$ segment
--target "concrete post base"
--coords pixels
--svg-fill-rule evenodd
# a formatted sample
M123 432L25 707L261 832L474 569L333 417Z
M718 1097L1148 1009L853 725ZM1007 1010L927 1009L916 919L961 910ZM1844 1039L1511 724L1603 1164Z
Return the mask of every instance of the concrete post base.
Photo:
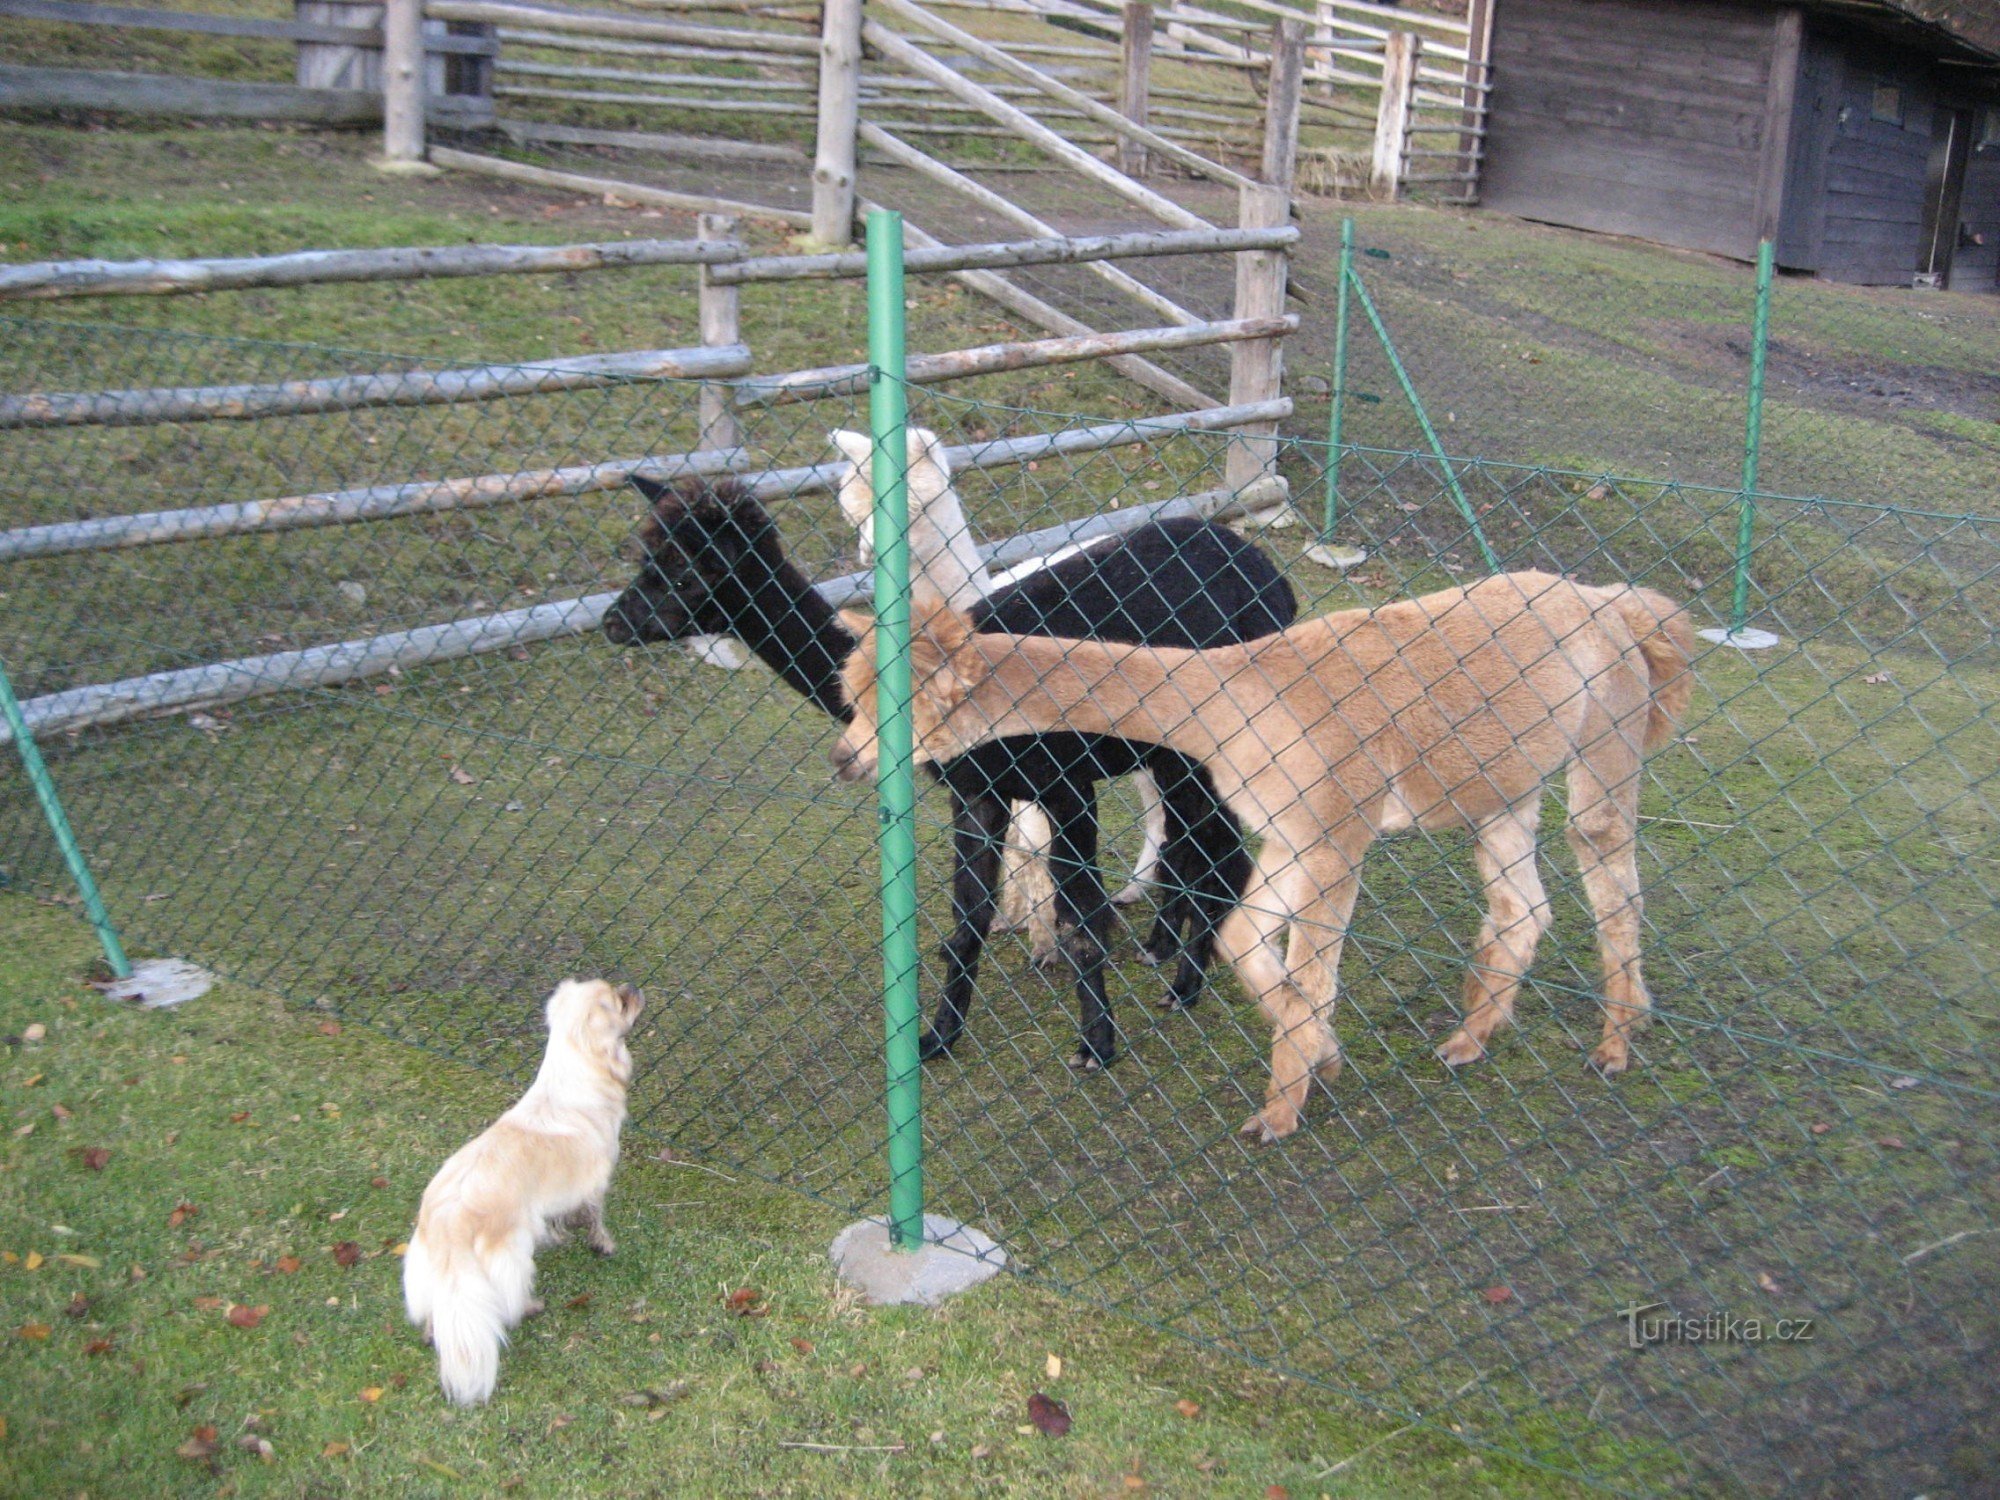
M829 1255L841 1281L859 1291L870 1304L933 1306L996 1275L1006 1265L1006 1253L988 1236L943 1215L924 1215L924 1245L913 1252L891 1247L886 1217L874 1217L850 1225L837 1235Z

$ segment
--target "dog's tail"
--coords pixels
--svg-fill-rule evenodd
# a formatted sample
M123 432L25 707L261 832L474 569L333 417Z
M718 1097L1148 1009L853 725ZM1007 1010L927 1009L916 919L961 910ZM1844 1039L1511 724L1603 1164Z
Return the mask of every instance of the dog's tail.
M1694 630L1684 610L1668 597L1654 590L1630 586L1602 591L1631 631L1646 662L1651 696L1644 747L1649 753L1667 742L1691 702L1693 681L1689 667L1695 647Z
M533 1272L532 1245L509 1242L486 1251L468 1246L430 1247L414 1238L406 1255L405 1280L406 1304L415 1322L422 1302L438 1357L441 1388L450 1402L465 1407L486 1403L497 1385L500 1353L507 1341L508 1330L526 1308Z

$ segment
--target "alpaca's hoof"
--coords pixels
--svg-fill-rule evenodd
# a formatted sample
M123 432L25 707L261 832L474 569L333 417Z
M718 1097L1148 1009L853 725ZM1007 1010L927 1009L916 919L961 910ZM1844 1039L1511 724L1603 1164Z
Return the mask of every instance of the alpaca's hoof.
M1095 1074L1105 1070L1113 1060L1112 1055L1100 1056L1085 1049L1081 1049L1068 1060L1067 1066L1073 1071L1083 1075Z
M1030 964L1038 970L1046 970L1057 966L1064 960L1064 949L1059 937L1050 937L1045 940L1037 940L1030 949Z
M1142 965L1150 968L1162 966L1174 956L1171 952L1164 953L1156 951L1142 944L1136 954L1136 960Z
M1153 1004L1157 1010L1169 1013L1186 1010L1193 1008L1198 997L1194 995L1183 996L1170 990Z
M919 1040L918 1053L919 1061L930 1061L949 1055L954 1042L933 1030L925 1032Z
M1629 1046L1623 1038L1601 1042L1589 1055L1588 1064L1602 1076L1609 1078L1625 1071L1629 1065Z
M1298 1111L1283 1103L1272 1103L1246 1121L1240 1130L1241 1134L1260 1144L1275 1144L1293 1134L1301 1123Z
M1449 1067L1456 1068L1482 1060L1486 1055L1487 1050L1483 1044L1460 1029L1435 1049L1436 1056Z
M1138 904L1146 898L1147 888L1145 883L1135 879L1112 896L1111 902L1114 906L1126 907Z

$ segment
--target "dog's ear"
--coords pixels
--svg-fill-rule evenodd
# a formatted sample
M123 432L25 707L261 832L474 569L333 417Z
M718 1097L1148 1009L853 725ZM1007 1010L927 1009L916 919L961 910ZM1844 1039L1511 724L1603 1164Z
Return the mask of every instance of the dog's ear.
M869 435L849 430L835 430L828 434L830 443L863 474L867 474L873 451L873 441Z
M624 1017L628 1025L643 1011L646 1002L642 992L629 983L620 983L614 990L615 996L623 1011Z

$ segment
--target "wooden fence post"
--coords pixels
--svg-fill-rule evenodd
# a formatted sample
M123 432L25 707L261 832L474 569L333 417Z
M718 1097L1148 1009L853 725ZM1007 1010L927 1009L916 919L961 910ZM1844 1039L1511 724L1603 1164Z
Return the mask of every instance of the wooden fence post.
M1373 147L1370 186L1373 196L1391 200L1400 196L1412 100L1421 45L1418 35L1411 32L1390 32L1385 45L1383 76Z
M1152 5L1146 0L1127 0L1122 17L1120 113L1136 125L1148 125L1151 62L1154 22ZM1118 143L1119 167L1129 177L1144 178L1149 170L1148 152L1144 143L1120 136Z
M383 53L382 82L384 109L383 155L379 164L386 170L400 172L426 172L431 170L425 160L425 53L423 41L422 0L386 0L383 16Z
M1271 60L1266 105L1261 180L1282 189L1289 196L1294 182L1298 146L1305 43L1305 23L1299 19L1283 19L1274 25L1271 38Z
M856 133L858 127L862 13L861 0L824 0L819 58L818 109L813 185L812 238L827 247L844 248L853 243L856 187Z
M699 271L698 314L700 341L705 349L738 344L740 335L740 284L717 284L712 277L713 267L703 263ZM732 389L728 384L704 382L699 393L699 433L692 451L701 452L738 447L741 442ZM718 214L699 214L697 222L700 241L729 240L737 229L736 217Z
M1238 252L1233 318L1278 317L1284 314L1288 269L1286 250ZM1231 344L1230 405L1277 399L1281 394L1283 371L1282 337L1274 337ZM1261 480L1277 481L1277 422L1269 421L1237 428L1229 447L1225 467L1225 486L1238 494ZM1290 195L1281 185L1260 184L1240 190L1240 226L1246 228L1284 227L1289 224ZM1281 488L1272 499L1284 497Z

